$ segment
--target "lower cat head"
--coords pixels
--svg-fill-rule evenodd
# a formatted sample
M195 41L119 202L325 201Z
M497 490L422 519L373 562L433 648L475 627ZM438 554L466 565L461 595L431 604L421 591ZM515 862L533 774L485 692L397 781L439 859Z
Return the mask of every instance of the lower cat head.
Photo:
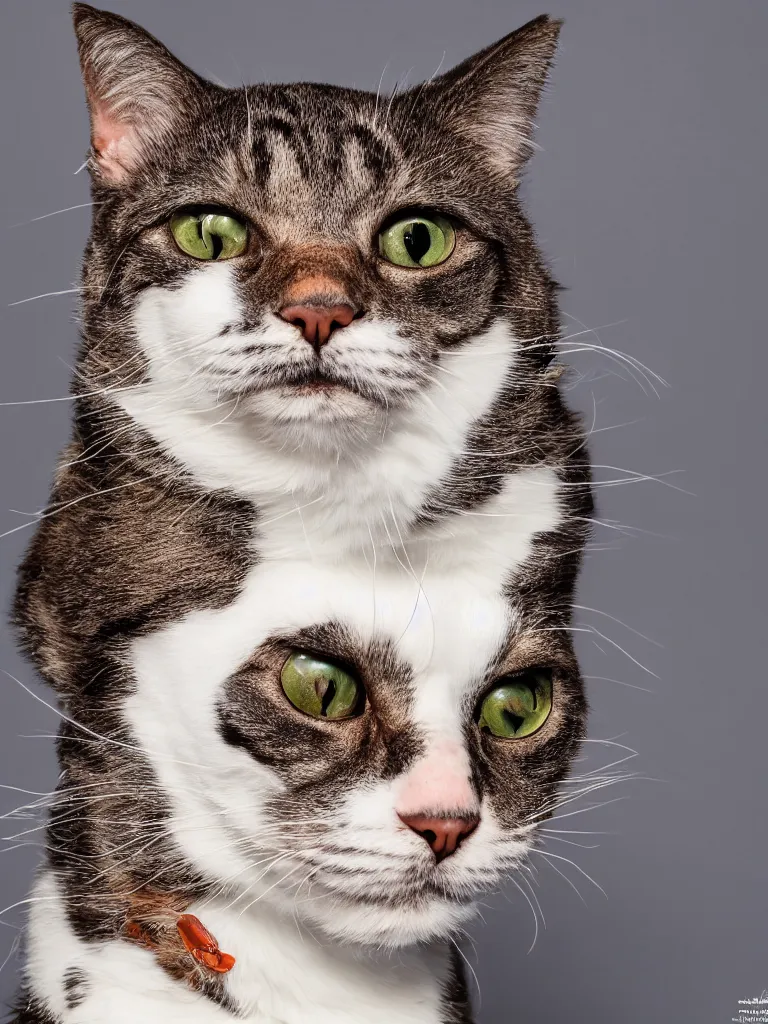
M459 587L436 567L420 588L403 572L379 565L374 593L371 574L358 567L326 569L300 565L255 567L233 606L193 613L184 621L134 642L131 659L137 690L126 700L127 719L160 782L161 800L168 800L169 831L191 865L207 879L206 887L242 913L264 901L337 938L394 946L444 936L472 914L476 899L524 863L540 824L549 816L583 730L585 707L579 676L566 631L541 626L545 617L531 605L518 615L485 578L466 575Z

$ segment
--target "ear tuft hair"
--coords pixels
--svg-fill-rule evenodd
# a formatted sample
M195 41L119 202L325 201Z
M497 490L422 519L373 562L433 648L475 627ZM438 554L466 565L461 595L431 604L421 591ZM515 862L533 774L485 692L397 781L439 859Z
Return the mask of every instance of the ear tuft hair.
M428 88L451 129L484 149L491 166L501 174L514 173L527 159L533 148L534 118L542 90L554 58L562 21L542 15L466 60L430 84Z
M99 178L109 184L121 184L139 166L153 147L168 141L180 114L204 88L203 81L170 53L166 47L141 27L119 15L97 9L83 3L75 3L72 8L74 25L91 122L91 143L95 164L92 168Z

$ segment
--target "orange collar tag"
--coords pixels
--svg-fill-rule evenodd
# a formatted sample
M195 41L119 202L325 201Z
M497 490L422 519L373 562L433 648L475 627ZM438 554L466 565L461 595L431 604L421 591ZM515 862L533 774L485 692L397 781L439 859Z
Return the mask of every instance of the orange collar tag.
M177 921L177 929L186 949L194 958L197 962L215 973L224 974L229 972L235 965L236 961L234 957L221 951L215 938L194 915L182 914Z

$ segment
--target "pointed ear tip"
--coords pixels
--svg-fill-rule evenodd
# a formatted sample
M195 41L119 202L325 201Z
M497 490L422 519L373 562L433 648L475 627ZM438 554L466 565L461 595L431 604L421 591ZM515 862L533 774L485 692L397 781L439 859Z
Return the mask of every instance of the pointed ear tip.
M556 18L549 17L549 24L554 35L559 35L565 23L565 19L561 17L554 17Z
M71 10L75 33L79 37L90 28L95 30L128 26L132 24L129 20L116 13L96 7L79 1L71 4Z
M89 28L102 21L106 12L104 12L88 4L80 2L75 2L71 4L71 12L74 30L77 38L82 43L84 33L86 33Z
M529 22L520 29L520 32L550 39L555 43L564 24L564 19L559 17L554 17L548 14L542 14Z
M72 17L76 28L81 21L87 18L100 13L97 9L88 4L80 2L73 2L71 6Z

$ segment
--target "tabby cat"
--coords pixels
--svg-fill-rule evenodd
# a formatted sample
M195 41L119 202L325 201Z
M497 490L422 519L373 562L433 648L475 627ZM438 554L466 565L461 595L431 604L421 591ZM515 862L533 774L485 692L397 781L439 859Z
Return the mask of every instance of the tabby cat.
M590 470L581 427L559 393L557 288L541 260L517 193L538 99L555 51L560 24L543 15L440 77L388 97L334 86L301 83L227 88L204 81L144 30L119 16L76 3L74 17L91 123L92 230L83 265L73 434L59 464L50 501L20 571L15 617L22 643L64 708L57 749L62 771L28 926L26 974L16 1024L251 1021L270 1024L459 1024L472 1018L458 944L479 896L524 865L584 733L585 697L570 638L571 599L591 516Z

